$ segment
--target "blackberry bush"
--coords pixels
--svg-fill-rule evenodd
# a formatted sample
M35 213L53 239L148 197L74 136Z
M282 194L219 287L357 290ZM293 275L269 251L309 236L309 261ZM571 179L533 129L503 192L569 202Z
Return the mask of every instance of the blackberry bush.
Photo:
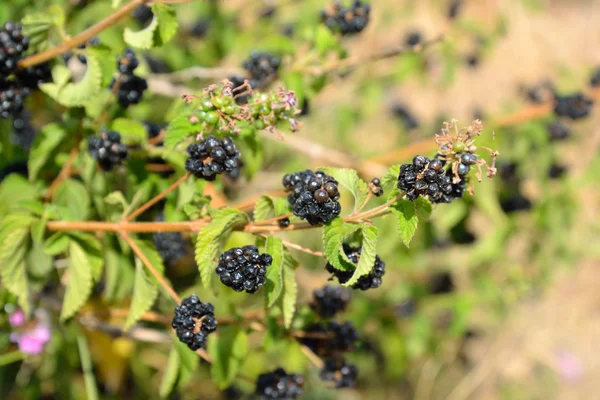
M216 330L217 326L217 321L214 316L212 303L202 303L196 294L182 300L181 304L175 308L171 325L180 341L186 344L191 350L195 351L205 346L208 335Z
M219 276L222 283L238 292L245 291L248 293L254 293L265 284L267 271L272 262L272 256L266 253L260 254L257 248L249 245L242 248L233 248L227 251L220 256L216 271Z
M186 256L187 255L186 244L185 240L180 232L157 232L153 234L153 242L165 264L170 264Z
M347 321L341 324L335 321L331 321L326 324L318 323L311 324L305 328L303 337L300 338L300 342L308 347L316 354L323 357L328 357L354 351L359 335L353 324Z
M120 164L126 159L128 158L128 150L126 146L121 143L121 136L119 133L112 131L106 131L97 136L91 136L88 140L88 151L92 158L96 160L98 164L103 170L108 171Z
M147 81L143 78L133 75L121 75L120 78L114 80L110 86L111 90L116 91L116 95L119 103L122 107L126 108L131 105L138 104L142 99L142 95L148 88Z
M351 297L350 293L344 288L327 285L322 288L313 291L313 300L310 305L313 310L320 316L324 318L331 318L336 314L345 310Z
M365 29L369 22L369 18L371 9L371 5L366 3L361 2L361 0L353 0L351 7L344 7L340 2L336 2L333 6L321 11L321 20L331 31L338 32L342 35L350 35L360 33Z
M568 126L560 120L556 120L547 126L549 137L551 141L562 141L567 140L571 136L571 132Z
M332 177L326 174L322 171L305 170L300 172L284 175L282 182L285 190L291 192L288 196L288 201L295 215L300 218L304 219L312 225L317 225L326 223L339 215L341 211L341 207L338 201L340 196L338 189L338 182Z
M230 137L225 137L220 140L213 136L210 136L199 143L190 144L187 149L189 156L185 164L185 169L197 177L210 181L214 180L218 174L226 172L231 172L240 167L241 163L240 158L241 154Z
M259 375L257 379L255 394L259 399L269 400L267 399L295 399L302 395L303 393L304 378L300 375L294 374L287 374L283 368L278 368L273 371Z
M370 273L359 278L357 282L351 286L354 289L366 290L378 288L382 283L382 278L385 274L385 264L378 255L376 257L374 265ZM351 278L355 271L344 271L337 269L329 263L326 264L326 270L335 276L340 283L344 284ZM359 261L362 248L353 247L345 243L343 245L343 250L348 259L356 265Z
M321 380L332 383L335 388L354 387L358 376L358 367L355 365L347 363L343 357L334 357L334 358L325 359L323 368L319 371L319 376Z

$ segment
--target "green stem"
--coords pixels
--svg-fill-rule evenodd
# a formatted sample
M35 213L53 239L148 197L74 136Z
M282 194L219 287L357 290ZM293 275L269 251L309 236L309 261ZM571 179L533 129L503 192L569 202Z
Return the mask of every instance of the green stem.
M20 350L16 350L16 351L11 352L0 355L0 366L4 366L24 359L26 355L22 352Z
M84 376L84 380L85 384L87 399L90 400L98 400L99 398L95 377L93 372L93 368L92 361L87 341L83 333L79 332L77 336L77 340L79 351L80 359Z

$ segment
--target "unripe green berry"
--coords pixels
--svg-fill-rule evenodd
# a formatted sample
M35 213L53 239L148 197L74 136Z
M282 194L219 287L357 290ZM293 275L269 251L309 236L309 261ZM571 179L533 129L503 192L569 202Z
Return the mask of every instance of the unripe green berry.
M466 147L464 143L462 142L455 142L453 145L453 151L456 153L460 153L464 152Z
M212 98L212 104L217 108L222 108L224 105L224 101L222 96L216 96Z
M206 113L205 121L209 124L211 125L215 125L219 120L219 116L217 112L215 111L210 111Z
M265 122L259 119L254 122L254 126L255 125L257 129L261 130L266 128L266 126Z
M203 100L201 104L202 110L207 111L207 112L210 111L214 110L215 107L210 99L205 99L207 100Z
M225 114L230 115L234 114L235 112L235 107L231 105L226 105L228 106L224 106L223 111Z

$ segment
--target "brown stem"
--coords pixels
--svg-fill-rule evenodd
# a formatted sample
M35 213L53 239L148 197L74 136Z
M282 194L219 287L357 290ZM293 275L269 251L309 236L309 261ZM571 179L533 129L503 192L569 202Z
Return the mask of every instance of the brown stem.
M76 144L70 152L68 160L66 161L58 175L51 184L46 193L44 197L48 200L51 200L53 196L56 189L57 189L61 182L68 178L71 174L71 168L76 159L79 152L79 140L77 140Z
M158 195L151 199L136 210L131 213L125 220L130 221L148 209L168 195L172 191L190 177L190 173L188 172L172 184L166 189Z
M301 246L295 243L288 241L284 239L281 239L283 244L287 247L290 248L294 249L319 257L324 257L324 253L322 252L312 250ZM259 236L266 238L268 237L268 235L260 234L256 235Z
M255 221L254 224L255 225L262 225L269 224L273 222L276 222L283 219L291 217L294 214L292 213L289 213L267 219L259 221Z
M244 201L234 206L233 207L240 210L245 210L253 208L256 203L260 197L264 195L260 195ZM287 192L283 190L279 190L279 191L272 192L267 194L266 195L270 197L278 197L287 194Z
M131 248L161 285L169 294L177 304L181 304L181 299L174 290L165 279L154 267L148 259L131 238L126 232L119 232L121 236L128 244Z
M372 197L372 192L369 192L367 196L361 205L353 214L354 215L359 214L364 208Z
M321 358L317 355L309 348L305 345L300 345L301 350L307 357L314 366L320 369L322 369L324 365L324 363Z

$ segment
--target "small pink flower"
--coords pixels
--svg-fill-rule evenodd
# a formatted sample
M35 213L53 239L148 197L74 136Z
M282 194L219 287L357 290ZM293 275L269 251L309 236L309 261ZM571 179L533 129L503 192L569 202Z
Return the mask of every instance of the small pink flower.
M39 322L36 326L30 333L33 337L45 344L49 341L51 337L51 333L50 329L47 325L40 323Z
M9 322L12 327L18 327L24 324L26 319L25 320L25 315L22 310L17 310L9 315Z
M577 381L582 377L583 373L583 367L581 362L577 356L572 353L566 351L562 351L557 354L558 361L557 365L559 374L561 375L564 380L571 382Z
M18 344L19 350L26 354L30 354L35 355L40 354L43 350L45 343L39 340L30 334L26 333L19 338Z

